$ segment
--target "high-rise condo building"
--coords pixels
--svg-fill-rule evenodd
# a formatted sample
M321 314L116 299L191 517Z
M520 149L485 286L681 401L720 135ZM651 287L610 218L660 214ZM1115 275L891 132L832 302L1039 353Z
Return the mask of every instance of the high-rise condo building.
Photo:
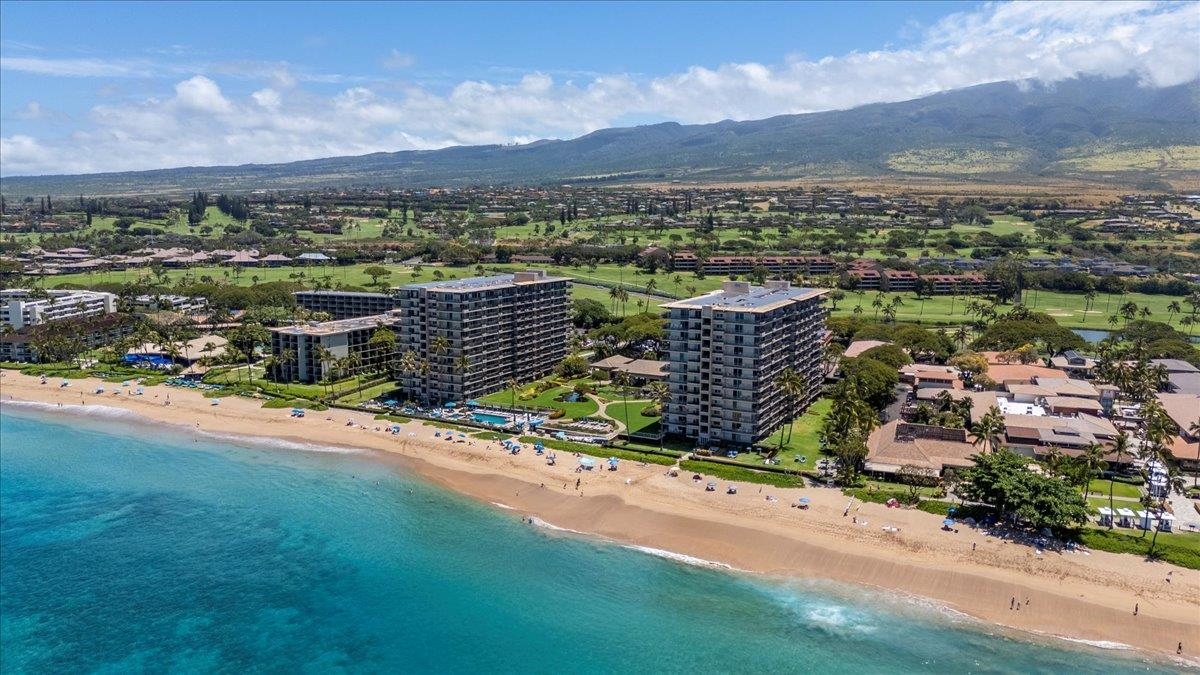
M665 406L664 423L667 434L694 440L698 445L727 447L748 446L763 438L811 404L819 394L822 377L821 363L825 333L824 289L794 288L786 281L769 281L763 286L753 286L746 282L726 281L721 290L663 305L668 312L667 337L669 344L668 383L671 397ZM776 380L789 367L802 377L804 392L789 401Z
M414 400L438 403L469 400L504 388L511 378L525 383L548 374L567 356L569 321L568 279L548 276L543 270L526 270L510 274L407 285L397 289L397 344L401 362L415 358L418 368L399 372L401 387Z
M390 293L355 292L345 291L314 291L299 291L293 294L298 305L312 312L322 312L328 314L332 320L339 320L377 315L387 312L397 307L396 297Z

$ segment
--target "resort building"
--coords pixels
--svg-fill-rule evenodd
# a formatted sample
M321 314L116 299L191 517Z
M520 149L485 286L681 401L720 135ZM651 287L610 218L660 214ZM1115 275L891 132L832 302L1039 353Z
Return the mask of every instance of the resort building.
M62 344L70 345L70 349L83 351L109 345L134 331L137 321L132 315L118 313L105 313L74 317L31 325L12 332L0 332L0 361L33 362L40 361L39 346ZM60 359L65 354L58 354Z
M380 369L394 357L394 352L385 353L383 349L370 343L372 336L381 328L393 329L399 317L393 312L372 316L290 326L271 329L271 350L276 362L273 375L277 380L310 383L325 380L338 371L338 361L355 354L360 359L355 371Z
M14 331L48 322L114 313L117 309L117 296L111 293L73 290L52 290L35 292L27 289L12 288L0 291L0 328L7 327Z
M207 298L167 294L157 294L153 295L138 295L130 301L130 306L135 310L143 310L152 311L167 310L190 314L207 310L208 304Z
M473 399L504 388L511 379L524 383L547 375L566 357L570 326L569 317L568 279L548 276L543 270L526 270L509 274L406 285L396 290L398 354L412 352L423 366L416 372L399 372L401 388L415 400L440 403Z
M661 306L668 311L669 368L667 381L671 394L664 413L665 433L694 440L700 446L750 446L808 407L819 393L825 314L823 289L793 288L787 281L771 281L762 287L743 282L726 281L721 290ZM790 402L775 380L788 367L804 378L804 393Z
M308 311L327 313L333 321L378 315L397 308L397 301L395 295L382 293L334 291L299 291L294 294L297 304Z
M908 467L925 472L931 477L940 477L947 468L963 468L975 465L971 457L982 450L969 442L967 430L906 423L896 420L874 429L867 440L868 452L864 465L865 471L885 475L893 475Z

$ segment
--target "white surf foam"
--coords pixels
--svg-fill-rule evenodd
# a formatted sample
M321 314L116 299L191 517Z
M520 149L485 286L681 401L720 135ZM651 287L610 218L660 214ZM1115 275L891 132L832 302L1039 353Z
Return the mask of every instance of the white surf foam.
M1113 641L1095 640L1089 640L1078 638L1074 638L1063 636L1055 636L1062 640L1073 643L1085 645L1101 649L1112 650L1133 650L1132 646L1126 644Z
M591 536L589 533L557 526L547 522L539 518L530 516L529 523L537 527L553 531L564 532L577 535L586 536Z
M301 442L272 437L194 430L200 436L220 442L256 447L318 453L349 454L361 454L368 451L356 448Z
M489 502L494 506L501 509L506 510L515 510L514 508L508 505L502 503L496 502Z
M624 548L637 551L658 557L689 565L727 570L733 570L736 569L727 564L665 550L649 547L634 545L625 545Z
M95 418L126 419L137 416L135 412L122 408L95 404L77 405L62 405L32 401L20 401L12 400L3 402L2 407L8 407L45 412L50 412Z

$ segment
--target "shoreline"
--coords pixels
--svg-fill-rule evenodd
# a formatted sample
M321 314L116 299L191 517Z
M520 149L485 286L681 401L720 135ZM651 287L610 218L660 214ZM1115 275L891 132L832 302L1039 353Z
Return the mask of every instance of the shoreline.
M615 544L684 563L786 579L824 579L925 601L987 624L1099 648L1139 650L1178 664L1175 645L1182 640L1187 665L1199 666L1200 636L1200 574L1132 556L1107 553L1037 555L1027 547L987 537L966 528L957 534L940 531L940 517L914 510L893 510L877 504L858 504L854 520L841 516L848 499L839 491L822 488L784 489L739 484L739 495L706 492L687 476L667 477L663 466L622 462L617 472L599 471L576 474L574 457L562 451L554 468L528 451L516 456L501 452L494 442L450 443L432 438L436 428L415 420L402 426L399 436L372 430L392 425L365 414L341 410L311 411L305 419L290 418L288 409L263 409L259 400L225 398L218 407L195 391L146 386L143 397L127 396L118 384L104 383L110 393L95 395L98 379L73 380L70 388L38 384L37 378L6 370L0 381L0 410L18 399L50 414L87 414L83 406L102 406L106 412L92 416L120 419L115 409L221 442L263 442L283 450L333 448L373 452L448 490L537 519L535 525L577 536L602 538ZM813 501L806 512L787 506L802 493ZM1028 600L1019 610L1009 609L1012 599ZM1180 571L1169 584L1164 581L1169 571ZM1134 602L1141 606L1138 617L1131 616Z

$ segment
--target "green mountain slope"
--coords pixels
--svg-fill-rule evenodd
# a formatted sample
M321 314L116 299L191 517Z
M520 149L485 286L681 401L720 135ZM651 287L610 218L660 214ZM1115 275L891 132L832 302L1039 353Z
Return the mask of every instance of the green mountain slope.
M6 195L149 192L197 189L223 190L351 185L404 186L533 183L623 179L735 180L912 175L1011 180L1036 176L1069 176L1133 182L1197 176L1200 168L1200 82L1158 89L1140 87L1132 78L1071 80L1050 85L1032 83L995 83L941 93L911 101L868 105L848 110L772 117L764 120L693 125L671 123L601 130L569 141L541 141L521 146L474 146L341 157L268 165L186 168L76 176L4 178L0 187Z

